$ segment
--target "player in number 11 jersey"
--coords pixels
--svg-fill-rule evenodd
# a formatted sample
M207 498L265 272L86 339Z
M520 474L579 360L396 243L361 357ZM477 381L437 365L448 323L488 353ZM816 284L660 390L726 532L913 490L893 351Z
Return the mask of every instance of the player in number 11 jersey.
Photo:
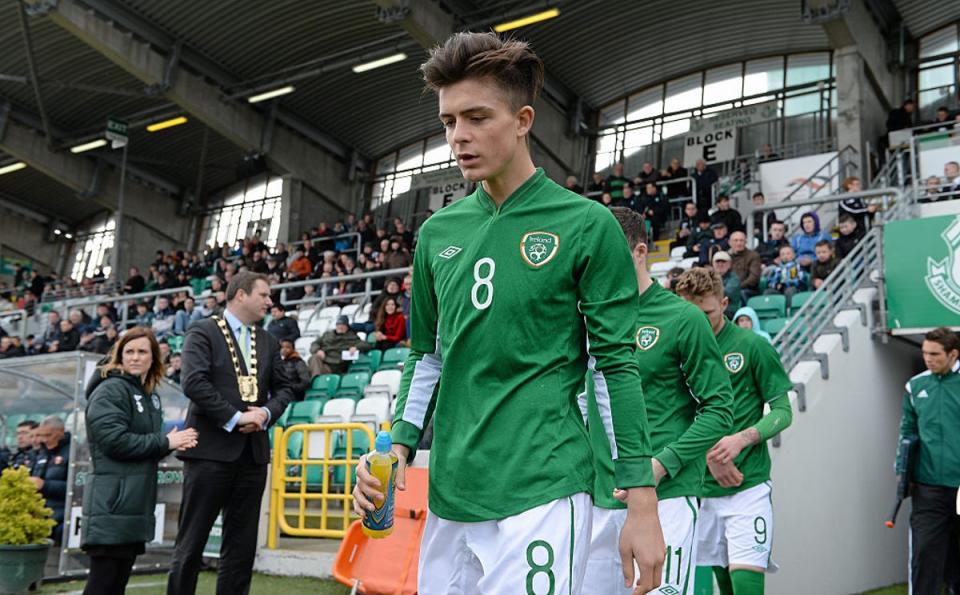
M621 536L621 551L632 573L635 559L641 571L638 587L648 591L659 583L664 547L657 517L650 444L631 329L620 322L635 315L637 283L623 233L608 210L559 186L531 163L527 135L534 121L533 103L543 81L543 64L524 41L503 41L493 34L460 33L448 39L421 68L428 86L439 94L440 119L464 177L478 185L474 193L434 214L421 228L414 262L411 313L411 355L405 364L392 433L396 451L402 461L408 461L432 415L434 427L430 464L429 512L421 546L418 592L422 595L457 593L579 593L589 549L593 476L589 438L577 404L577 393L590 357L609 387L609 397L602 404L614 450L616 486L629 490L628 517ZM355 497L357 512L369 510L378 485L360 463Z

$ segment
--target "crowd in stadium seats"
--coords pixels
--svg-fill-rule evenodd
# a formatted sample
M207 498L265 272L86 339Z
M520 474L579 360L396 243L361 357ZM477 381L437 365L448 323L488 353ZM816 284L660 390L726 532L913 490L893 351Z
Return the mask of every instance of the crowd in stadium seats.
M157 250L155 261L143 268L132 267L117 294L128 295L190 287L192 291L173 292L153 298L126 299L122 296L97 304L93 312L74 307L64 319L57 310L49 311L43 332L21 338L0 326L0 359L45 353L80 351L107 354L125 328L136 326L152 328L164 352L169 378L179 380L179 352L186 329L192 322L223 312L227 282L241 269L267 274L272 284L295 281L330 280L349 275L410 267L416 237L401 219L395 218L389 228L375 225L370 213L358 220L351 215L331 226L324 222L302 235L300 241L289 245L280 243L271 250L258 234L234 245L209 246L203 254ZM408 337L409 276L372 278L372 290L384 290L357 321L348 321L350 334L361 343L362 349L387 349L402 344ZM51 294L55 297L72 288L75 296L109 294L102 272L77 284L17 267L14 286L0 287L1 303L9 308L23 308L32 314ZM345 305L359 300L348 296L365 290L362 283L348 281L334 282L321 289L319 284L286 289L286 302L308 300L299 306L309 318L321 293L327 294L329 304ZM312 376L342 368L336 337L340 324L321 329L310 351L322 354L310 357ZM278 340L297 341L307 320L290 316L278 290L272 297L275 305L265 326Z

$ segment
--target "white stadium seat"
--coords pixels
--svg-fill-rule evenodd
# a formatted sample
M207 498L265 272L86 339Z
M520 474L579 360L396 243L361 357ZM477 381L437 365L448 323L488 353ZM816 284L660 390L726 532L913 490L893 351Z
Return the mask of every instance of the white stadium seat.
M402 372L398 370L383 370L377 372L371 377L370 386L386 386L389 390L391 398L395 397L399 390L402 374Z
M324 405L322 416L326 418L336 419L333 423L347 423L354 414L356 405L352 398L333 398Z
M310 356L310 347L313 341L313 337L307 336L302 336L295 340L295 348L296 350L304 360L308 359Z
M340 313L341 315L346 316L352 320L354 316L359 310L359 305L355 304L348 304L343 307Z
M679 268L689 269L696 265L699 259L696 257L692 257L681 260L676 266L681 267Z
M666 274L669 270L677 266L677 263L673 261L665 261L661 262L656 262L651 264L650 269L650 273L655 276L662 274Z
M389 399L381 397L371 397L362 399L356 403L356 407L353 419L355 421L368 421L367 417L375 420L377 428L383 423L389 420L390 412L389 414L390 404Z
M679 261L683 259L686 252L686 247L680 246L671 250L670 255L670 259L675 261Z

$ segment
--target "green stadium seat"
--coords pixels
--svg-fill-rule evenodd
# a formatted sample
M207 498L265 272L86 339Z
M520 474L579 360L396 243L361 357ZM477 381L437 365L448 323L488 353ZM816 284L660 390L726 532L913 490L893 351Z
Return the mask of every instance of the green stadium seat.
M356 459L370 451L371 447L368 436L363 430L352 430L352 458ZM346 433L340 433L337 438L337 442L334 449L333 458L339 460L347 460ZM332 483L336 485L344 485L345 481L345 465L338 465L333 468L333 472ZM351 485L355 485L356 479L356 471L354 466L351 470Z
M313 378L309 391L322 391L329 396L331 396L337 392L340 384L340 376L336 374L325 374L323 375L319 375Z
M762 295L750 298L746 305L754 309L761 320L786 317L786 298L782 295Z
M169 346L172 353L181 353L183 348L184 336L180 335L171 335L167 337L167 342Z
M790 307L793 314L805 304L809 302L813 302L810 307L816 312L823 309L827 304L827 298L825 292L808 291L806 292L798 292L792 297Z
M290 407L289 415L286 422L287 426L314 423L317 418L322 414L323 404L320 400L305 400L305 401L293 403Z
M347 374L342 377L339 389L336 394L336 398L350 398L358 401L363 395L365 387L369 384L370 377L370 373L366 372L356 372Z
M770 334L772 339L774 337L787 326L788 319L784 318L774 318L766 320L762 324L763 330Z
M361 353L356 361L351 363L349 370L350 373L357 372L367 372L371 374L375 373L379 369L382 360L383 352L377 349L373 349L366 353Z
M288 425L287 422L292 408L292 404L287 406L287 407L281 417L277 420L276 425L282 428L286 427Z
M386 350L383 354L381 369L402 368L410 352L409 348L398 347Z
M190 280L190 284L194 295L198 296L204 291L205 285L206 280L194 278Z

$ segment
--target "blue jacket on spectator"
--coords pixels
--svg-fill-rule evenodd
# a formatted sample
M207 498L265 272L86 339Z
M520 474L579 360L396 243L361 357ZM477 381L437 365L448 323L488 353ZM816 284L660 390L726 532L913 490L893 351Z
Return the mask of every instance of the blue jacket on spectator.
M736 325L738 319L743 316L747 316L752 321L752 331L765 339L772 344L772 339L769 333L763 330L760 324L759 318L755 310L750 307L744 306L737 310L732 319Z
M789 262L785 262L775 267L768 281L768 286L778 290L791 287L801 290L807 289L808 283L808 273L801 268L797 259Z
M800 233L792 238L791 243L798 259L808 258L812 261L815 257L815 244L822 240L832 241L831 235L821 231L820 221L818 215L811 211L804 214L801 218L801 229ZM814 229L812 233L806 233L803 229L803 220L809 217L814 220Z

